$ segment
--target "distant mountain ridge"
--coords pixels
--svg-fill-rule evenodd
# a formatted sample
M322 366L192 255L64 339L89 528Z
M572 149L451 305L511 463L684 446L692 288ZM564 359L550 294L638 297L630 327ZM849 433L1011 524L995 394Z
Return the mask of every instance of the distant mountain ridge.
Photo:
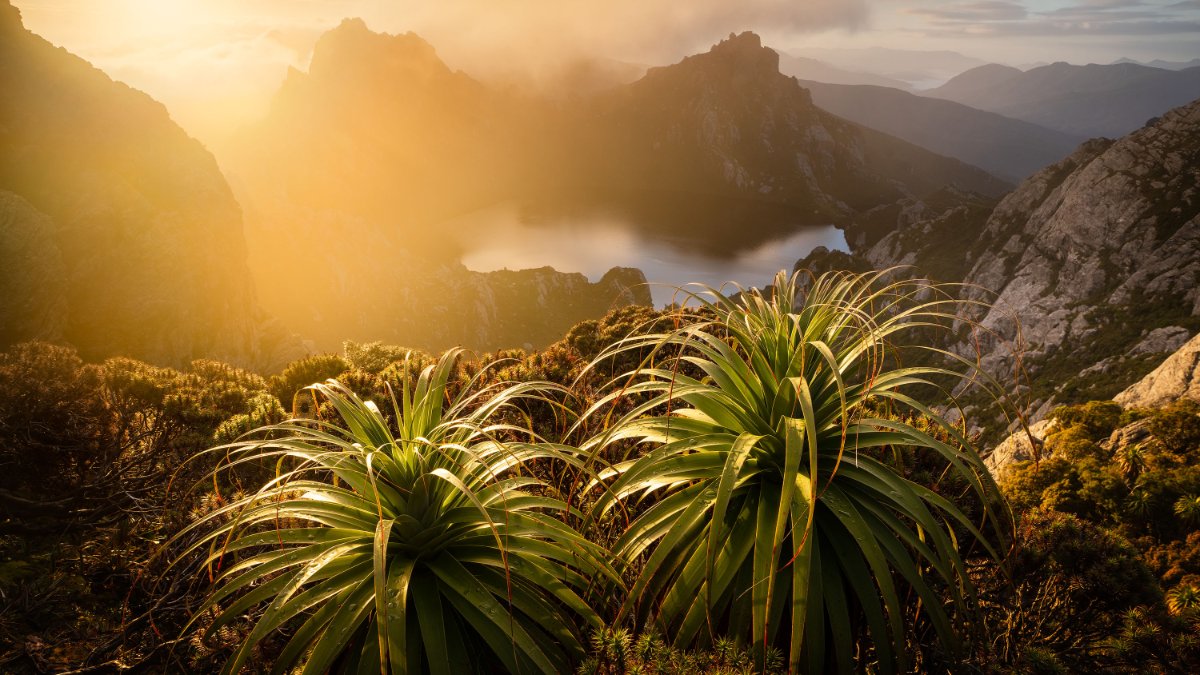
M801 81L813 81L832 84L851 85L869 85L907 90L911 88L909 83L877 74L847 70L833 66L817 59L789 55L780 51L780 72L795 77Z
M1135 130L1166 111L1200 98L1200 67L1174 71L1128 63L1077 66L1064 63L1056 63L1022 72L1015 68L993 64L966 71L940 87L922 92L926 96L950 100L976 108L1023 120L1069 134L1093 137L1119 137Z
M968 70L986 64L983 60L947 50L925 50L872 47L868 48L832 48L800 47L787 50L789 54L798 57L812 58L842 69L860 73L868 73L907 83L909 87L917 89L940 85L951 78Z
M953 183L964 190L999 196L1010 186L983 171L830 114L813 104L811 95L795 79L779 73L779 54L763 45L757 35L747 32L731 36L704 53L689 56L676 64L650 69L642 79L577 107L567 125L568 139L558 139L557 145L572 148L571 157L555 168L578 184L585 180L617 187L719 194L790 205L801 219L810 211L814 222L836 222L856 211L891 202L907 194L923 194Z
M1200 67L1200 58L1195 58L1188 61L1171 61L1160 59L1156 59L1146 62L1136 60L1128 58L1122 58L1113 62L1114 64L1129 63L1151 67L1172 70L1181 70L1196 67Z
M801 80L800 84L811 92L815 104L823 109L856 122L986 170L1006 180L1017 181L1066 156L1085 139L1081 137L1045 128L1031 123L976 109L951 101L924 97L891 88L862 85L851 86Z

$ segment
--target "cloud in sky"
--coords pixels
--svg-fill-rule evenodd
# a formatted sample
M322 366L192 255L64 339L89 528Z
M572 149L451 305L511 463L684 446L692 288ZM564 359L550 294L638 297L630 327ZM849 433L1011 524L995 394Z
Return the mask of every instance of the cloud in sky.
M1069 2L1055 2L1051 0L986 0L977 2L929 2L922 6L908 9L907 13L925 19L927 33L933 37L959 33L981 36L1011 37L1028 36L1135 36L1200 34L1200 0L1073 0Z
M1021 3L1004 0L987 0L979 2L954 3L950 4L916 8L909 10L911 14L927 17L933 21L941 23L954 22L1003 21L1025 18L1029 13Z

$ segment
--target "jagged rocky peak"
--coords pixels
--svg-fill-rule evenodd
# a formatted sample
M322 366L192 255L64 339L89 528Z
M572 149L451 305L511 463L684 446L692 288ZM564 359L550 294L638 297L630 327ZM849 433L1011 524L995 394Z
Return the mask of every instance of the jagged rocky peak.
M372 32L361 18L347 18L338 27L323 34L315 45L309 73L312 77L327 78L334 81L364 69L363 64L374 64L373 69L393 77L401 73L415 77L432 77L451 74L451 70L438 56L434 47L415 33L392 34Z
M762 45L761 38L750 30L739 34L731 33L728 38L713 46L708 53L689 57L690 60L712 64L717 64L734 69L740 73L758 73L779 74L779 57L777 52Z
M461 71L454 71L441 60L433 46L415 33L390 34L373 32L361 18L345 19L339 26L323 34L317 41L307 73L289 68L284 85L275 100L275 108L292 109L291 114L300 114L296 109L335 110L348 107L362 107L367 115L375 108L382 113L393 114L405 104L412 104L411 96L425 97L431 94L458 97L477 94L478 84Z
M779 56L777 52L762 45L761 38L753 32L748 31L738 34L731 33L728 38L716 44L707 52L688 56L677 64L649 69L645 80L656 87L663 80L683 75L710 80L771 85L790 80L797 90L803 92L810 106L811 101L806 90L796 84L794 79L781 74L779 68Z

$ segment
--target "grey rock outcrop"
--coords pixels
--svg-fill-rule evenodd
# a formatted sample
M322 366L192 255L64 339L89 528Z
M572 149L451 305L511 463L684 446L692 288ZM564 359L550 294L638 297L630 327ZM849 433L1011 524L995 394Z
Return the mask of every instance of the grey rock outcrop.
M1112 398L1125 409L1162 407L1186 397L1200 402L1200 333L1180 348L1146 376ZM1057 428L1057 420L1040 420L1029 426L1028 431L1017 430L995 446L985 458L985 464L997 480L1002 480L1014 463L1035 459L1034 444L1041 445L1047 436ZM1129 446L1150 440L1149 419L1140 419L1114 430L1108 439L1100 444L1104 449L1113 453L1119 453ZM1177 334L1172 329L1158 332L1170 335Z
M1183 398L1189 398L1200 401L1200 335L1196 335L1149 374L1114 397L1116 402L1127 408L1161 406Z
M1008 377L1022 369L1033 385L1027 393L1027 411L1047 410L1053 398L1065 402L1108 398L1135 380L1162 358L1151 349L1169 349L1180 328L1194 331L1200 318L1200 105L1200 100L1168 113L1154 123L1116 142L1101 139L1087 142L1068 159L1033 176L996 206L969 257L972 267L965 278L968 299L991 303L991 309L976 314L985 370ZM975 344L965 340L956 347L960 353L974 353ZM1089 368L1108 359L1101 368Z
M1070 157L1033 175L992 208L986 202L948 194L941 200L905 200L865 213L844 229L854 257L839 267L913 265L912 275L965 283L963 297L977 304L948 346L966 358L980 357L980 366L1004 384L1009 400L1028 421L1036 421L1059 404L1108 399L1146 374L1200 328L1200 100L1174 110L1121 140L1095 139L1082 144ZM995 440L1016 430L989 395L974 396L959 389L969 418ZM821 263L811 257L800 266Z
M1127 447L1149 441L1151 439L1150 422L1146 419L1142 419L1116 429L1111 433L1110 438L1100 443L1101 447L1109 452L1118 454L1124 451Z
M1042 420L1028 426L1028 430L1019 430L995 446L984 458L984 463L997 481L1002 480L1014 464L1042 457L1042 450L1046 437L1058 427L1056 420Z

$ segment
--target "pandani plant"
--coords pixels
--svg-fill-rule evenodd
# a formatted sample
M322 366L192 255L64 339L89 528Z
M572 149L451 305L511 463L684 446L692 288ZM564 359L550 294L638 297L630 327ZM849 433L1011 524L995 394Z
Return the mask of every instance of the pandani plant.
M212 512L178 535L197 539L179 558L202 552L215 584L194 621L208 617L207 634L251 617L252 624L224 666L224 673L237 673L254 658L255 648L271 635L284 645L274 660L274 673L463 673L500 667L510 672L567 673L583 655L585 635L603 624L583 597L597 579L616 580L605 553L563 522L568 506L523 471L533 461L581 463L573 450L532 438L528 430L500 422L500 413L523 397L543 397L550 385L538 382L481 384L484 368L452 398L447 388L459 350L451 350L392 395L393 426L377 407L331 379L310 389L333 407L337 422L297 419L264 428L252 437L210 451L230 455L225 469L265 459L280 466L276 476L259 489Z
M995 483L963 432L908 392L945 376L959 376L955 368L899 365L895 351L906 336L954 321L956 302L926 282L887 282L885 273L830 273L817 278L779 273L769 289L727 295L710 287L691 295L715 318L684 325L674 331L627 338L611 346L596 362L633 350L650 354L635 371L614 378L610 391L585 414L602 420L615 401L628 396L644 402L607 423L582 447L597 462L618 453L598 474L592 519L630 518L614 550L632 581L616 621L671 636L676 647L705 646L724 634L756 648L760 658L776 644L786 652L790 672L902 672L911 666L905 646L906 623L917 617L931 625L940 643L952 654L961 645L959 623L972 616L975 592L966 561L968 550L998 562L1004 556L1011 520ZM966 485L965 494L949 497L906 478L890 458L897 448L927 448L945 464L940 483ZM957 499L978 503L970 515Z

